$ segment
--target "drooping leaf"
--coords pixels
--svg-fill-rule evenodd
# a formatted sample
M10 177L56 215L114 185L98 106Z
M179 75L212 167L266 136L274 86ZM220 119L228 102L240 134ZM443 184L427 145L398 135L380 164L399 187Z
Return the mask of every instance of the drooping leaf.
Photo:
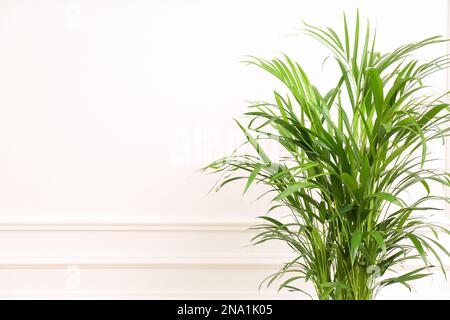
M354 263L354 261L357 255L359 248L360 244L361 245L363 234L364 233L358 230L356 230L352 233L351 240L351 248L350 250L351 262Z
M260 163L259 165L255 166L254 170L253 170L248 178L245 188L243 192L245 194L256 177L261 170L263 166Z
M371 234L372 236L378 244L379 246L386 255L386 244L384 240L384 237L382 233L378 231L372 231Z
M315 184L307 182L298 182L300 183L296 183L289 186L282 192L276 196L273 200L275 201L279 201L284 199L290 196L299 190L306 188L314 188L315 186Z

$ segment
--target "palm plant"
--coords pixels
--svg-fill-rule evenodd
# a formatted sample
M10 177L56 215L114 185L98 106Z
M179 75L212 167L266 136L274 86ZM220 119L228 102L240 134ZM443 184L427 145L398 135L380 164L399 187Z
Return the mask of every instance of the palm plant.
M436 186L449 186L450 177L449 173L429 167L432 160L427 145L431 140L442 139L448 136L449 106L444 100L447 94L432 94L423 81L437 71L446 69L450 57L444 56L424 62L411 55L420 48L447 41L438 36L401 46L389 53L381 54L375 50L375 35L368 25L362 33L358 14L353 32L350 31L344 14L342 36L330 28L317 27L305 24L305 32L327 47L340 71L336 86L323 95L310 81L301 66L287 56L270 60L251 57L247 62L260 68L276 77L287 90L286 95L275 91L273 102L252 102L246 115L250 120L245 126L237 122L246 137L246 144L254 148L254 154L241 153L239 147L230 155L214 162L202 169L212 173L222 173L214 189L219 190L230 182L242 179L246 181L244 192L254 183L266 184L275 204L254 229L258 231L253 243L281 240L291 247L295 253L295 259L283 265L280 271L266 278L267 286L282 278L280 288L306 292L294 284L297 280L313 283L318 299L373 299L380 289L398 283L410 288L410 281L430 275L433 263L438 263L445 274L441 256L450 254L438 239L438 233L450 233L444 226L430 222L422 214L432 210L443 210L430 203L449 199L436 193ZM271 159L262 146L267 140L273 141L281 146L286 154L279 159ZM388 276L393 269L417 258L422 266L400 275ZM407 199L407 191L418 185L424 193L413 199ZM287 214L281 217L272 214L281 210Z

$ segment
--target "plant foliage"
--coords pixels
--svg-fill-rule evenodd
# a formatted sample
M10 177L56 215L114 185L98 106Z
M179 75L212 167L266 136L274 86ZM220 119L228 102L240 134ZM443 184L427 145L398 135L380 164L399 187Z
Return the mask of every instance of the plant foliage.
M437 262L445 273L441 258L449 253L437 237L439 232L449 233L442 225L430 223L422 214L438 208L429 205L430 201L449 201L446 197L438 195L435 186L449 186L450 178L448 173L430 167L431 157L426 145L431 141L448 137L449 106L445 101L447 93L434 95L423 82L431 75L447 68L450 59L446 55L424 62L414 57L415 50L447 40L437 36L400 46L391 52L381 54L375 50L375 34L369 26L361 29L359 14L351 32L344 14L342 36L330 28L317 27L305 24L305 32L327 47L340 71L336 86L323 94L313 85L300 65L286 55L272 60L250 57L248 63L256 66L277 78L285 86L286 93L274 91L273 102L253 102L245 114L249 119L248 125L237 124L246 136L246 143L254 147L254 154L241 154L239 148L229 156L218 160L203 168L211 173L223 173L216 186L217 191L229 182L246 179L245 192L254 183L267 185L276 203L269 211L285 210L287 216L277 219L272 213L260 217L262 223L253 228L258 231L253 243L280 240L291 246L297 257L283 266L280 271L266 279L268 285L282 278L280 289L304 291L293 283L300 280L313 283L318 299L372 299L381 288L398 283L410 288L410 281L430 275L431 260ZM282 159L271 159L262 146L267 139L281 145L286 154ZM417 258L424 266L400 275L387 276L393 268ZM424 194L411 200L406 197L407 191L418 186L424 190Z

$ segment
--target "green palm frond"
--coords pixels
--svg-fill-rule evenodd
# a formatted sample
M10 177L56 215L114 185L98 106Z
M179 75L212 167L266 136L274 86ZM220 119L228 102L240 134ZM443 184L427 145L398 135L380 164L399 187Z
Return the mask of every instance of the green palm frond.
M430 167L429 143L434 140L444 140L449 134L449 106L445 101L447 94L433 95L425 84L429 76L448 67L450 57L444 56L425 62L415 58L413 54L417 49L446 41L443 37L433 37L404 45L388 53L377 53L375 45L375 34L368 25L362 29L358 13L353 32L349 30L345 15L342 36L330 28L317 27L305 24L305 32L327 47L341 72L335 87L323 94L313 85L300 65L286 55L271 60L249 57L247 62L271 74L285 86L286 93L274 91L273 101L253 103L245 115L249 120L247 125L237 124L255 151L254 155L234 153L209 165L203 169L223 174L216 187L216 191L233 180L246 179L245 193L255 183L266 185L276 204L272 209L283 210L290 215L282 219L267 215L262 217L262 224L253 227L259 234L253 239L254 243L278 240L285 242L297 255L296 259L288 263L277 273L267 279L267 284L286 276L279 289L303 291L295 286L294 281L312 282L320 299L372 299L381 288L394 284L401 284L410 288L409 282L429 275L433 258L445 272L440 256L450 254L438 240L427 234L450 233L444 227L430 223L420 213L439 209L427 205L431 200L449 201L434 192L436 185L450 186L450 174ZM388 279L388 271L413 259L421 259L423 267ZM281 145L285 153L281 159L272 159L262 147L267 140ZM406 196L408 190L419 185L426 194L410 201ZM380 277L373 277L372 271L376 269Z

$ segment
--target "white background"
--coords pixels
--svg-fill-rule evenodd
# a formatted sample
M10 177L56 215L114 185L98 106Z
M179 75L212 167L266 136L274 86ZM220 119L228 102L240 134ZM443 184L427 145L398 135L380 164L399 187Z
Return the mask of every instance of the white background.
M262 1L150 0L112 1L0 0L0 226L0 292L3 297L274 297L272 291L257 292L259 282L282 262L287 252L275 244L262 248L244 248L252 235L244 230L269 208L267 201L253 201L260 190L254 190L242 198L242 185L236 184L217 194L207 192L217 178L194 172L210 161L231 151L243 138L232 119L245 111L245 100L269 98L276 82L260 71L240 63L247 54L270 58L284 52L299 61L321 90L333 85L326 63L322 72L322 61L327 52L300 33L301 21L340 28L344 10L352 22L357 7L377 28L378 48L388 51L401 44L437 34L446 35L448 5L446 0L422 1ZM405 290L387 292L386 297L449 297L449 289L435 280L426 280L420 293L410 294ZM424 56L446 54L445 45L422 52ZM434 85L445 89L446 75L434 78ZM437 151L444 158L444 148L438 147Z

